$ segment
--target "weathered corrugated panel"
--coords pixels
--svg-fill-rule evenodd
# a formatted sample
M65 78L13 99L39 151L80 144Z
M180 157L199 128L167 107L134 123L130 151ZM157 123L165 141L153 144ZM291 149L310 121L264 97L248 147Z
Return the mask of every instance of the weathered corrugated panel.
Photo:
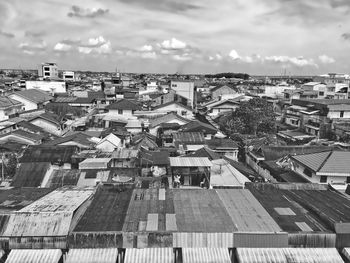
M124 261L124 263L173 263L174 261L174 253L172 248L147 248L143 249L126 249Z
M152 213L148 214L147 218L147 222L146 231L157 231L158 229L158 214L150 214Z
M170 162L170 166L175 167L211 167L212 165L211 161L206 157L171 157L169 158Z
M291 247L335 247L336 245L336 241L337 237L336 234L330 233L288 233L288 245Z
M90 233L89 232L85 233L72 233L68 238L68 247L71 248L115 248L117 247L122 248L123 246L123 237L121 233L106 232L104 233L98 232L94 232Z
M24 249L16 250L18 249L14 249L12 250L11 250L8 257L6 261L8 263L57 263L60 259L62 255L62 253L60 249Z
M173 237L172 233L149 233L148 236L148 246L149 248L156 247L173 247Z
M277 263L301 262L306 263L342 263L344 262L338 252L335 248L237 248L237 257L239 263L268 263L272 262Z
M350 223L336 223L334 224L335 232L337 233L346 234L350 234Z
M288 234L283 232L277 233L266 233L258 232L254 233L250 232L244 233L240 232L236 232L233 234L234 240L234 246L237 247L259 248L274 247L278 248L281 247L288 247Z
M182 255L183 263L209 263L213 262L218 263L231 263L231 261L229 253L228 248L183 248L182 251Z
M342 251L342 253L350 262L350 248L349 247L345 247Z
M3 235L11 237L45 237L64 236L68 235L69 230L72 218L73 213L16 213L11 215L5 231Z
M70 249L66 257L65 263L114 263L117 261L118 255L118 249L116 248L101 248L99 249Z
M350 247L350 234L337 234L336 237L336 248Z
M65 237L12 237L10 238L9 239L9 248L12 249L67 249L67 238Z
M249 232L282 232L278 225L249 190L241 189L217 189L216 191L231 218L235 225L238 229L238 231Z
M232 233L173 233L173 246L176 247L184 247L182 248L189 247L187 248L195 247L193 248L200 247L215 247L232 248L234 245L234 239Z
M165 189L159 189L159 200L166 200L165 197L166 197L165 192L166 194Z
M45 196L22 209L19 212L63 212L73 212L93 194L95 190L89 187L84 188L70 187L66 187L54 191Z
M176 216L175 214L166 214L166 231L177 231Z

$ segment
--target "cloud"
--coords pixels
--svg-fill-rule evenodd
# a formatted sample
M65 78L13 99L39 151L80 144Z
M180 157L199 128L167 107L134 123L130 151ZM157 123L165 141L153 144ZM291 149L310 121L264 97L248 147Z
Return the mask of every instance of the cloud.
M335 59L326 55L321 55L318 57L321 62L321 63L326 64L330 64L335 63Z
M230 51L229 56L231 59L235 60L240 59L240 57L236 50L234 50L234 49Z
M143 52L145 53L141 53L141 57L145 59L155 59L157 58L157 54L154 52Z
M303 67L307 66L318 67L318 65L312 60L314 59L306 59L302 56L297 57L281 56L269 56L264 58L265 61L278 64L293 65L299 67Z
M139 47L139 51L144 52L149 52L153 50L153 47L150 45L146 45L142 46L140 49Z
M191 1L175 0L120 0L118 1L130 5L139 6L146 9L152 10L156 10L174 13L178 13L185 12L191 10L201 9L202 7L201 6L189 3Z
M85 54L95 53L102 54L108 54L112 52L111 42L106 40L105 40L103 36L98 36L100 37L93 38L89 38L87 42L88 43L82 43L81 41L77 42L79 43L77 48L78 50L78 52Z
M43 42L35 43L30 43L26 42L20 43L19 48L25 53L30 55L35 53L36 52L45 51L47 47L47 45L45 41L41 41Z
M179 55L177 54L172 56L173 59L177 61L188 61L192 60L192 56L191 58L190 54L186 53L185 54Z
M72 46L64 43L59 43L61 42L57 43L54 47L54 49L55 51L64 52L70 51L72 48Z
M3 36L7 38L13 38L16 36L14 34L0 30L0 36Z
M340 36L345 40L350 40L350 33L344 33Z
M184 49L188 46L187 45L186 43L179 40L175 38L171 38L170 40L165 40L161 43L157 44L158 46L164 50L179 50Z
M85 9L75 5L74 4L71 8L71 11L66 15L69 17L88 18L93 18L97 17L102 16L108 13L110 11L107 9L96 8L90 9Z
M37 31L39 32L33 31L25 31L25 37L36 38L38 38L44 36L46 33L43 31Z

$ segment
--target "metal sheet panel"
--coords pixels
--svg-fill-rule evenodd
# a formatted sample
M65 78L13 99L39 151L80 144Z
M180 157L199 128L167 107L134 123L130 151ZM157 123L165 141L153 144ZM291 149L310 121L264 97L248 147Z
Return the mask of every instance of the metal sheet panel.
M344 262L338 252L335 248L237 248L237 257L239 263L267 263L271 262L278 263L300 262L307 263L344 263Z
M288 247L288 234L286 233L264 233L258 232L254 233L250 232L244 233L240 232L236 232L233 234L234 238L234 246L238 248L238 247L259 248L266 248L273 247L277 248L284 247Z
M344 248L342 251L342 253L350 262L350 248L346 247L348 248Z
M146 231L157 231L158 229L158 214L148 214L147 218L147 222Z
M100 248L98 249L70 249L66 257L65 263L114 263L117 261L118 255L118 249L116 248Z
M232 233L182 233L176 232L178 233L173 233L173 246L175 247L190 248L209 247L213 248L217 247L226 248L234 248L234 239Z
M166 231L177 231L176 216L175 214L166 214L166 219L165 217L166 221Z
M206 157L169 157L170 162L170 166L175 167L211 167L212 165L211 161Z
M11 250L8 257L7 258L6 263L58 263L62 255L62 254L61 250L57 249L24 249L16 250L18 249L14 249L12 250Z
M213 262L218 263L231 263L229 252L227 248L184 248L183 247L182 252L183 263L209 263Z
M124 263L173 263L174 261L174 253L172 248L146 248L142 249L126 249L124 261Z

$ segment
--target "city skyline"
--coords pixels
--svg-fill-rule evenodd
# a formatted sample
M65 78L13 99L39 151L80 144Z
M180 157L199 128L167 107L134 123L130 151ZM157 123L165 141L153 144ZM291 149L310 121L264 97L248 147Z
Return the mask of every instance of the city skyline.
M130 0L46 1L37 1L5 0L0 3L0 46L2 50L0 68L34 68L43 61L57 62L60 68L76 70L113 71L117 66L121 71L134 72L184 73L245 72L252 74L289 74L310 75L331 72L348 73L350 69L348 64L350 43L350 22L347 16L350 11L350 2L343 0L312 0L307 2L286 0L258 1L234 1L224 0L219 2L211 1Z

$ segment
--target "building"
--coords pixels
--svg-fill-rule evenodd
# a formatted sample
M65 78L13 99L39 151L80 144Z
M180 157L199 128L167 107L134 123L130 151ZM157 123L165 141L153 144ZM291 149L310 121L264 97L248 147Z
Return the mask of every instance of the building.
M195 90L194 83L193 81L183 81L171 80L170 85L170 89L175 91L176 93L177 94L189 100L189 105L193 108L197 107L196 106L195 104L196 100L196 94Z
M48 103L53 100L53 97L46 93L42 91L34 89L30 89L28 90L24 90L15 92L9 95L9 97L22 103L23 103L23 110L26 111L38 109L42 109Z
M311 182L315 183L334 184L350 184L350 152L336 151L327 151L325 152L296 155L290 157L292 170L305 178Z
M26 81L26 89L37 89L51 94L52 95L56 93L66 93L66 83L63 81Z
M135 111L140 110L140 107L134 102L126 99L122 99L110 105L109 105L106 107L110 114L111 113L113 115L120 115L127 118L130 117L132 117Z
M43 63L39 66L38 71L38 76L41 78L47 79L46 78L50 79L55 78L57 79L58 77L58 68L56 63Z
M193 114L192 108L179 103L174 101L173 101L154 107L153 110L154 112L165 113L170 113L172 112L177 114L185 118L189 119L193 119L194 115Z
M23 103L14 99L2 96L0 98L0 121L6 120L8 119L13 115L23 110Z
M231 86L226 85L222 85L220 86L213 86L210 90L211 96L213 100L219 100L225 95L234 94L238 92Z
M66 81L75 81L75 73L72 71L64 71L62 77L63 75L63 80Z

